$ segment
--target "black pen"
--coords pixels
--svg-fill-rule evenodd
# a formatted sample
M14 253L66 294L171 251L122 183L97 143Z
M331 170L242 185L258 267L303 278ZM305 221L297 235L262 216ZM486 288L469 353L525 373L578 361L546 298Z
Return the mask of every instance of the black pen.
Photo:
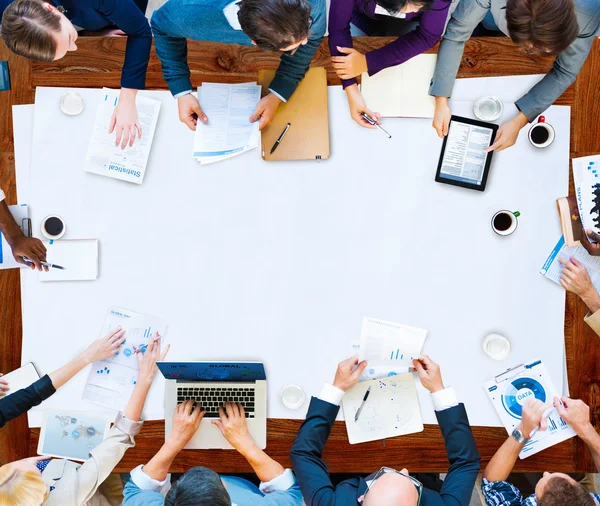
M370 393L371 387L369 386L363 398L362 402L357 411L355 415L354 419L355 423L357 421L362 410Z
M375 126L381 130L390 138L393 137L384 128L368 115L364 112L360 112L361 116L370 124Z
M289 129L291 125L291 123L287 123L287 124L283 131L278 138L271 149L270 154L274 154L273 153L277 148L283 139L283 138Z
M40 262L41 265L50 268L54 268L62 270L66 270L66 268L59 265L46 262L41 261L43 262ZM22 257L25 262L29 264L33 264L34 262L28 258L24 256Z

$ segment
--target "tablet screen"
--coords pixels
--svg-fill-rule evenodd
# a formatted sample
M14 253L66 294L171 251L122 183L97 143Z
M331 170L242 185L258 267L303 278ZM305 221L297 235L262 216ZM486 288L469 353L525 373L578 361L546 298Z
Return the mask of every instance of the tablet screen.
M473 185L481 185L484 176L487 154L484 150L489 147L493 132L493 128L464 123L454 120L450 124L445 150L440 169L440 174L443 178Z

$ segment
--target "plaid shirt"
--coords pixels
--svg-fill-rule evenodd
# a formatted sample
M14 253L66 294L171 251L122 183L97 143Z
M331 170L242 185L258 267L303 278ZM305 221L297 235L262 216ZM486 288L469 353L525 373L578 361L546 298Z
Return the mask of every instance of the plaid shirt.
M518 489L510 483L502 481L496 482L490 482L484 478L482 482L482 490L487 506L537 506L537 500L535 494L524 499ZM600 505L600 495L591 493L592 498Z

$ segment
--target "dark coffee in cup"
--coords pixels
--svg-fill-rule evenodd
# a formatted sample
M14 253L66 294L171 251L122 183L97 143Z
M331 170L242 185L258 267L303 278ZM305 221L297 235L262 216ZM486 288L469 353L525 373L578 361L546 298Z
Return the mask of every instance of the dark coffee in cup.
M545 122L545 116L540 116L537 123L534 124L530 129L528 133L528 137L532 145L537 148L544 148L552 144L555 136L555 132L552 126Z
M64 224L60 218L54 216L47 219L44 224L44 228L48 235L53 236L59 236L63 232L64 228Z
M513 222L513 218L507 213L500 213L495 216L493 223L494 228L499 231L503 232L507 230L512 226Z
M539 145L543 144L547 142L550 136L549 131L544 127L539 125L535 125L531 132L531 139L533 143Z

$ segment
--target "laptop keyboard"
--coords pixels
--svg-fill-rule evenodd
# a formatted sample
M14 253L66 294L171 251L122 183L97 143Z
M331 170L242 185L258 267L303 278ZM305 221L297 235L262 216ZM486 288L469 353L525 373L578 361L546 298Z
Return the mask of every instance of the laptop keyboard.
M224 407L225 402L231 402L241 404L244 408L246 418L254 418L255 414L255 392L254 388L230 388L188 387L177 387L177 405L189 400L194 401L206 410L205 418L219 418L218 407Z

